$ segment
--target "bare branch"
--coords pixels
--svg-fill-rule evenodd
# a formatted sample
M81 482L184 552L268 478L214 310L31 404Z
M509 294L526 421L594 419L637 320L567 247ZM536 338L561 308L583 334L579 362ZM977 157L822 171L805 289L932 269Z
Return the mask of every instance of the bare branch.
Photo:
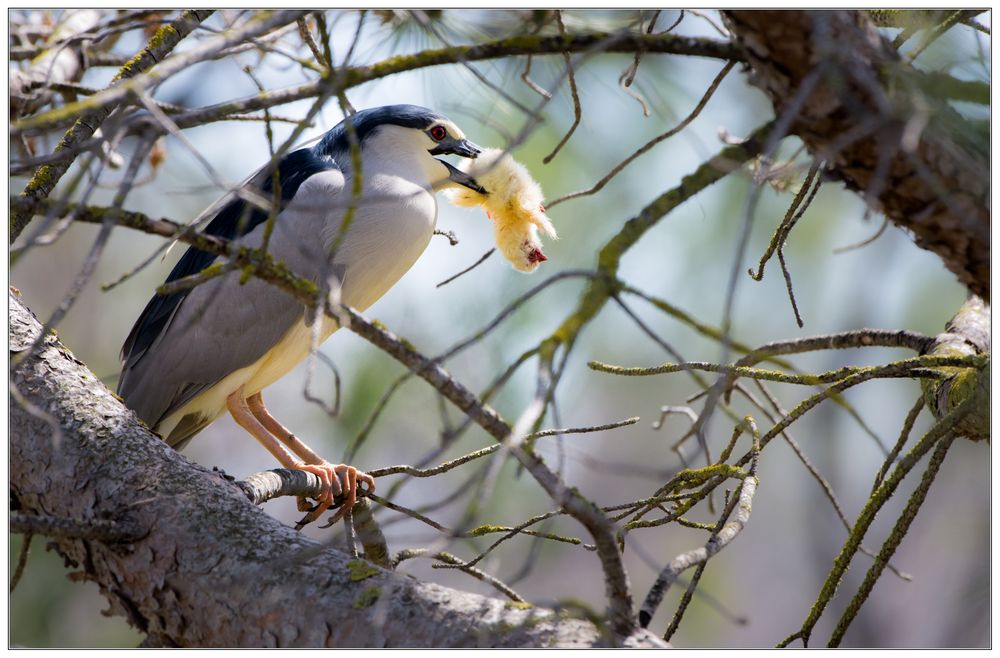
M549 209L565 201L583 196L594 194L602 189L606 184L635 159L647 152L659 143L680 132L692 122L699 115L722 81L736 63L730 60L723 68L712 82L698 103L689 115L674 127L649 141L616 166L590 189L567 194L547 203Z
M727 11L723 13L735 38L755 72L754 82L768 93L776 108L783 108L812 82L789 128L807 144L814 155L828 160L832 169L854 189L864 192L877 180L878 154L887 148L883 136L899 129L902 149L887 167L878 200L888 219L914 233L917 244L934 252L971 292L989 299L989 204L988 153L969 129L969 124L954 112L944 99L916 92L908 81L914 73L887 40L880 36L862 12ZM923 115L930 125L908 142L905 134L909 120ZM872 119L882 130L855 130ZM847 144L833 146L851 131L857 135Z
M924 385L925 403L937 419L941 419L968 398L978 400L973 410L959 426L958 433L974 440L988 439L990 435L990 382L989 367L980 370L949 372L947 378L935 383ZM991 347L991 308L980 298L971 295L947 325L944 333L937 336L927 350L929 355L985 355L989 358Z
M653 586L648 593L639 613L639 621L642 628L647 627L667 590L682 572L693 566L705 563L734 540L749 520L754 496L758 482L756 475L759 455L761 449L760 434L752 418L748 416L746 422L753 437L752 457L750 470L742 482L738 496L733 496L705 546L679 555L662 570ZM728 519L734 511L736 515L733 519Z
M864 580L839 621L830 638L828 646L834 647L839 646L847 629L870 594L877 580L907 533L925 499L930 487L933 483L948 451L957 435L953 433L944 437L936 447L920 483L892 529L889 536L866 575Z
M118 89L130 79L143 73L166 56L186 36L211 15L212 11L187 10L173 23L160 29L143 51L134 58L116 74L112 81L113 88ZM20 195L28 202L26 209L11 211L9 239L12 243L20 234L29 221L37 203L47 198L69 167L70 161L65 161L43 166L38 169ZM56 151L74 148L78 144L88 140L117 106L117 102L91 105L81 100L83 112L59 142ZM72 116L74 110L70 108L60 108L61 114Z
M10 118L14 119L31 113L51 100L51 93L46 92L52 83L71 82L79 79L84 70L85 60L83 43L72 38L88 31L97 25L100 19L100 12L93 10L67 10L42 49L31 51L31 65L23 71L13 68L9 71Z
M787 646L796 639L801 639L806 646L816 623L826 608L850 563L862 540L878 512L893 494L900 483L924 455L941 442L949 443L957 425L971 410L975 403L975 398L968 398L948 413L946 417L934 425L896 465L891 475L885 479L863 508L823 585L817 598L801 628L796 632L784 639L778 646Z
M548 164L558 153L574 133L582 118L582 112L578 90L571 57L569 53L565 52L564 57L570 88L574 111L574 120L570 127L563 137L548 155L543 158L543 164ZM565 37L566 31L563 22L561 12L557 10L555 14L560 35Z
M474 567L463 564L461 560L453 555L442 551L434 553L425 549L408 549L398 552L393 559L394 567L406 560L421 557L432 559L451 566L455 566L458 570L468 574L481 581L489 584L513 601L521 603L525 603L524 599L502 581Z
M442 281L434 287L439 288L453 281L476 268L487 260L495 251L495 247L485 252L475 263Z
M320 80L273 91L262 97L258 95L202 108L174 118L178 125L183 128L202 124L234 114L248 112L317 96L323 88L346 89L399 73L434 66L530 54L535 55L589 52L599 45L602 53L630 53L639 50L650 53L702 56L718 59L739 61L736 51L726 42L666 35L638 35L627 33L598 33L570 34L566 36L521 36L468 46L458 46L425 50L413 55L400 55L370 65L339 68Z

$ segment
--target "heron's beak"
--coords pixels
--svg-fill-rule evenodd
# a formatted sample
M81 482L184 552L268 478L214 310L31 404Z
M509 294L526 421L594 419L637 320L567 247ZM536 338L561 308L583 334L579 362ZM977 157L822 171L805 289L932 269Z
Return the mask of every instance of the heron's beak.
M467 173L461 171L449 163L439 159L438 161L442 163L448 169L449 173L448 180L468 188L480 194L488 195L488 191L484 188L472 177Z
M461 156L475 159L482 151L481 148L470 141L466 139L462 139L456 141L452 148L454 153Z
M443 141L435 148L429 151L433 155L442 155L452 154L470 158L476 158L482 151L477 145L464 138L459 140L450 137Z

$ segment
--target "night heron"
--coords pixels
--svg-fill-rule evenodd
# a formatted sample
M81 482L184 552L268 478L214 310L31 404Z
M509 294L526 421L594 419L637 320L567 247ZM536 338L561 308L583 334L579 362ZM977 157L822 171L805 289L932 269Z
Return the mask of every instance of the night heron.
M310 278L342 303L362 311L376 301L407 272L428 245L433 233L438 210L434 192L457 184L484 192L471 176L432 156L453 154L474 159L480 152L451 120L428 109L411 105L394 105L359 111L328 132L315 146L286 154L277 165L277 192L273 165L265 165L238 190L226 196L203 213L206 233L258 248L266 238L268 254L298 275ZM314 521L343 492L346 500L332 522L349 510L356 500L358 478L373 488L374 480L351 466L326 462L274 418L264 406L260 391L286 374L309 355L315 342L327 339L340 325L320 311L315 318L291 295L254 277L243 281L236 269L191 288L151 298L124 343L118 392L128 406L172 447L182 449L198 432L228 410L236 422L259 441L284 467L312 472L323 481L323 492L303 523ZM218 258L191 246L169 274L168 283L201 272ZM268 222L271 199L280 193L280 208L274 221ZM352 165L352 153L360 156L360 175ZM353 193L355 176L361 176L361 194Z

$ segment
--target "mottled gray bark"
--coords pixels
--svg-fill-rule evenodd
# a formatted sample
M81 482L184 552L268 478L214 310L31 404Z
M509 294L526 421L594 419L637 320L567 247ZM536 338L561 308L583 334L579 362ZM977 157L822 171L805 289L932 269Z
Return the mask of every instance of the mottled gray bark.
M422 582L381 569L305 538L253 506L235 484L181 456L148 431L101 382L51 334L34 355L27 352L41 325L12 293L9 336L12 365L10 456L12 501L21 513L80 519L112 519L143 531L140 539L124 542L56 538L54 547L85 579L97 582L114 612L123 615L155 645L214 646L444 647L453 646L540 647L606 645L607 639L591 622ZM629 645L659 646L658 639L643 631L626 640ZM15 399L23 396L31 410Z
M824 159L833 174L877 205L893 223L909 231L918 245L935 253L972 293L990 300L989 164L988 139L984 140L943 100L923 92L915 82L918 74L878 32L862 11L765 11L743 10L722 12L752 71L751 80L767 94L787 132L799 136L817 158Z

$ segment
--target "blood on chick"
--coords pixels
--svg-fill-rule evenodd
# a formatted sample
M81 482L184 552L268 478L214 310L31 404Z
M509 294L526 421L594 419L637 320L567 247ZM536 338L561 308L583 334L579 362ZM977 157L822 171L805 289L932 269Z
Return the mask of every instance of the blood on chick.
M524 272L533 272L540 263L548 260L542 250L542 244L538 235L539 231L556 240L557 234L542 205L544 198L541 188L524 166L514 160L510 155L499 149L484 149L477 159L462 161L461 169L472 176L489 193L484 195L461 185L444 190L447 197L455 206L472 207L482 206L494 224L494 237L498 249L517 270Z

